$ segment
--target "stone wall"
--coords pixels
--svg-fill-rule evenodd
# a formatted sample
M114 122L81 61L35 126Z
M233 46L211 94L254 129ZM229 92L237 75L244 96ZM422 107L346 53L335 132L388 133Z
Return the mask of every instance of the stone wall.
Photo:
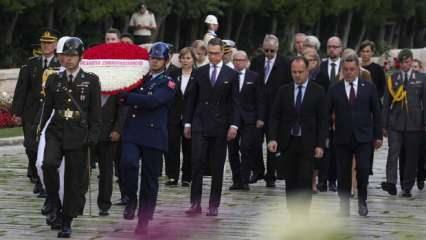
M6 92L9 94L13 94L16 85L17 77L18 79L19 69L17 68L13 69L0 69L0 92Z

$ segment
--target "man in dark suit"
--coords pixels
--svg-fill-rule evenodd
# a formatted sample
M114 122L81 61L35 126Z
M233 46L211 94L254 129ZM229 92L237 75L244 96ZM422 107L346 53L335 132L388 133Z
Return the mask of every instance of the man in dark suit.
M110 214L108 212L111 206L111 199L113 187L113 172L115 159L117 156L116 152L117 150L117 145L120 139L121 133L126 117L125 113L126 109L124 106L120 106L117 96L110 96L101 94L102 118L101 130L98 143L94 146L92 154L97 159L99 166L99 186L97 203L100 210L99 215L102 216L106 216Z
M44 191L38 176L36 167L37 151L36 132L35 123L36 117L44 98L42 89L42 85L44 85L42 76L45 69L55 69L60 67L60 64L54 53L57 44L58 34L56 31L48 29L43 32L40 38L40 43L42 54L41 56L34 57L29 59L25 67L22 68L20 72L15 90L13 101L12 110L17 123L23 125L24 139L24 145L29 162L28 167L28 175L33 183L35 181L34 193L38 193Z
M265 116L264 123L268 124L268 118L277 92L280 86L286 83L291 83L291 78L288 60L285 58L277 54L279 46L279 41L277 37L273 35L266 35L263 44L263 48L264 54L261 55L253 59L250 68L250 70L258 73L260 78L264 81L265 88L264 92L265 112ZM266 124L263 128L263 132L261 135L260 144L257 146L255 167L253 171L254 173L250 182L253 183L264 177L266 182L266 187L275 187L277 154L269 152L267 154L267 172L265 177L264 175L264 171L262 143L265 135L267 136L267 131L268 127Z
M257 73L254 72L247 69L248 59L246 52L242 51L237 51L233 56L234 69L239 73L238 88L239 115L241 120L237 137L228 143L229 155L229 160L232 172L233 184L230 188L230 190L236 190L240 189L245 190L249 190L249 179L251 171L254 167L255 155L256 147L259 142L259 135L263 125L264 113L264 102L263 91L264 85L262 79L259 78Z
M308 213L312 198L312 190L311 186L314 163L314 158L322 158L324 151L326 138L328 133L327 110L325 92L322 87L309 79L308 61L303 57L297 56L291 62L291 70L294 83L280 87L272 109L269 125L269 137L268 150L274 153L279 149L283 154L286 184L287 207L289 208L290 213L295 214L298 209L295 207L300 207L301 213Z
M335 114L335 121L334 142L336 154L338 174L338 193L340 198L341 216L349 216L352 173L352 162L353 156L355 156L356 164L358 196L358 215L365 216L369 213L366 202L367 198L367 189L372 149L371 144L377 149L382 146L382 135L381 116L377 91L373 83L358 78L359 74L359 58L355 55L349 55L342 60L343 80L331 86L328 92L328 96L329 112Z
M191 197L191 206L186 212L187 215L196 215L201 213L201 205L203 171L207 164L211 164L212 180L208 216L217 216L221 198L224 164L226 156L226 142L233 139L237 136L238 122L237 107L238 75L234 70L222 63L223 49L222 41L217 37L209 41L208 48L208 56L211 63L196 70L194 81L188 93L188 101L185 108L184 119L185 125L184 132L185 138L192 138L192 174ZM206 160L209 159L210 163Z
M341 56L343 48L341 38L334 36L329 38L327 42L327 54L328 58L320 64L320 75L327 76L326 80L329 84L321 84L324 86L328 86L326 90L338 81L341 67ZM319 172L319 178L318 191L327 191L327 178L328 180L328 189L331 191L336 192L337 190L336 182L337 178L337 173L335 153L333 145L333 129L331 126L329 136L328 143L326 147L325 156L321 162L321 167L319 167L323 170ZM331 121L330 124L334 124Z

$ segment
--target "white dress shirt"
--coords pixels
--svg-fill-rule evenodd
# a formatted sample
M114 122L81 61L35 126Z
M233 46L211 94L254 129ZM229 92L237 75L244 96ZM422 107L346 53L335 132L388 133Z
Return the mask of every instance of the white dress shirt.
M217 81L219 79L217 79L221 70L221 69L223 65L223 61L221 61L217 64L216 65L216 76L215 80ZM214 64L210 63L209 77L211 77L208 79L212 79L212 75L214 67Z
M187 74L187 75L182 73L181 78L181 84L180 88L183 95L184 94L186 89L189 82L189 81L191 74Z
M243 69L243 70L239 72L239 89L240 93L244 84L245 77L246 71L246 69Z
M329 58L328 59L328 76L331 77L331 73L332 65L331 65L332 63L336 64L335 67L335 71L336 81L337 79L337 75L339 74L341 59L340 57L335 61L334 61Z
M350 93L351 87L350 82L349 82L345 80L345 89L348 100L350 97ZM353 83L353 87L355 91L355 96L357 96L358 90L358 78L357 78L351 83Z
M52 59L53 59L54 55L51 56L47 58L43 56L42 57L42 67L46 67L44 66L45 58L47 61L47 66L49 66Z

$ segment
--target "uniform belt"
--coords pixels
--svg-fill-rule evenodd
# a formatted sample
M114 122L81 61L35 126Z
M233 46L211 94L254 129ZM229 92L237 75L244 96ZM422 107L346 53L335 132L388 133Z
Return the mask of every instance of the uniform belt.
M66 120L80 120L80 117L81 115L79 111L73 111L68 109L66 110L57 110L58 116Z

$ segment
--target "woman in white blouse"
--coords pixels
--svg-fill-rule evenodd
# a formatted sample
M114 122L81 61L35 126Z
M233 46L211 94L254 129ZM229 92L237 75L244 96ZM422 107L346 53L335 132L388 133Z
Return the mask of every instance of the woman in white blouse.
M189 186L191 181L191 141L183 137L183 127L182 116L184 111L186 98L187 94L191 87L193 80L195 57L194 49L190 47L186 47L181 50L179 54L179 61L182 68L170 73L170 75L176 83L176 91L175 98L170 107L168 120L169 148L166 157L166 175L168 176L168 180L165 184L168 186L173 186L178 184L180 172L180 150L182 145L182 178L181 182L182 186Z

